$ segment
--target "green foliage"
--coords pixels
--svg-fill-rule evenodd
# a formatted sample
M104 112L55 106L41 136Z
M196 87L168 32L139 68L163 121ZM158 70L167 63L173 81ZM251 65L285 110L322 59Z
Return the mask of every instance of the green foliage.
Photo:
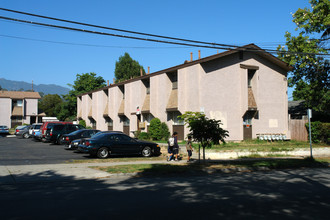
M81 125L85 127L86 129L86 121L84 120L80 120L79 123L79 125Z
M330 123L324 123L317 121L315 122L311 122L311 132L312 142L314 143L318 143L322 142L323 143L330 144ZM306 129L309 130L309 123L306 123Z
M52 117L57 116L57 115L61 108L61 106L63 103L63 101L59 95L55 94L49 94L47 95L46 95L40 100L38 105L39 109L39 112L45 112L47 116Z
M58 114L57 113L57 118L64 121L65 120L72 120L76 118L77 112L77 97L78 95L83 93L92 91L102 87L106 86L105 81L102 77L96 77L96 73L86 73L84 74L77 74L76 79L73 85L69 84L72 88L67 95L63 95L64 101Z
M161 140L162 138L161 126L161 122L159 118L153 118L150 122L149 132L150 136L152 139L153 140Z
M167 141L170 136L169 128L168 127L166 123L164 122L162 122L160 126L160 132L162 139L163 140Z
M136 61L132 59L128 53L125 53L124 56L120 56L118 61L116 62L115 67L115 72L116 82L124 81L135 77L140 76L140 69L142 69L143 76L144 74L145 76L145 71L143 67Z
M185 124L187 124L189 129L190 129L190 133L188 135L192 136L193 141L200 143L203 149L203 157L205 161L205 148L210 148L214 144L219 144L220 141L225 142L225 138L229 136L228 131L221 128L220 125L222 124L220 120L210 119L205 116L205 114L198 112L186 112L186 113L178 117L185 121Z
M150 135L146 132L140 132L138 136L138 139L145 140L149 140L150 139Z
M311 0L312 11L306 8L297 10L293 15L293 22L295 22L297 26L296 30L300 30L299 36L293 36L287 31L285 35L286 39L286 47L278 46L278 52L279 58L288 63L295 68L293 70L288 76L289 87L296 86L293 96L294 100L305 100L306 107L311 108L315 111L324 112L329 112L330 106L329 77L329 60L325 59L321 56L315 54L328 54L328 51L325 47L324 43L328 39L324 39L325 33L329 32L330 19L329 12L330 4L329 0ZM288 51L297 53L284 53ZM319 39L314 39L318 36L319 34Z

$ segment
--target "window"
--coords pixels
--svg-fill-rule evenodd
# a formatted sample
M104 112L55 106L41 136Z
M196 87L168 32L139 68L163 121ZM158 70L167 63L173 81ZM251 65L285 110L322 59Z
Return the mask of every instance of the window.
M184 121L179 118L178 117L183 114L179 113L181 112L175 111L177 112L172 112L168 113L171 115L169 115L171 120L173 121L173 125L184 125Z
M23 100L13 100L12 103L13 106L22 107L23 105Z
M255 70L250 70L249 68L248 73L248 88L251 88L252 86L252 80L254 76L255 72Z

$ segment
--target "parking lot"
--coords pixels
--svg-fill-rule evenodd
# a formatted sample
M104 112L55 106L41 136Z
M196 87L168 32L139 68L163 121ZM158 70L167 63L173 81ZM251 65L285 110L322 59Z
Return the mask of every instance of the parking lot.
M90 159L89 155L85 154L78 153L74 153L74 151L69 150L65 150L63 145L56 145L48 143L38 142L33 141L31 138L27 139L23 139L12 136L5 137L0 137L0 165L18 165L41 164L55 164L68 162L77 159L82 160L86 159L86 160Z

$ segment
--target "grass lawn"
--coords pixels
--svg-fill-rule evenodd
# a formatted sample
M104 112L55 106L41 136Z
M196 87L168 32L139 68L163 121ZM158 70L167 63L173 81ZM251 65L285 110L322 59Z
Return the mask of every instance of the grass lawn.
M231 142L225 143L227 144L216 145L212 146L211 150L220 151L240 151L269 152L290 151L292 151L298 148L310 148L309 142L295 141L275 141L271 142L258 140L246 140L248 141L244 141L237 143ZM313 143L312 146L314 148L326 147L330 147L330 146L329 146L325 144L317 144ZM198 149L198 145L194 145L194 148Z
M309 158L301 159L265 159L261 158L257 159L242 159L223 161L218 162L198 163L193 163L177 164L173 163L169 164L140 164L124 165L101 167L91 167L97 169L111 173L115 174L122 173L136 173L140 176L147 175L170 175L198 173L199 174L207 173L228 172L233 172L237 170L237 168L245 168L244 171L252 171L259 168L268 169L277 169L310 168L329 167L330 157L325 158L319 158L313 159Z

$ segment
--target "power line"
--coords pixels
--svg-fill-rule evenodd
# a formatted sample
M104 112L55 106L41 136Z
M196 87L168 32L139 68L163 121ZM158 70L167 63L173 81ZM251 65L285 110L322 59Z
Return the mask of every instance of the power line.
M182 41L193 43L204 44L216 46L220 46L237 48L239 46L233 45L215 43L200 41L193 40L180 38L165 36L140 32L133 31L103 26L91 24L80 22L63 19L57 18L41 15L25 12L14 10L4 8L0 8L0 10L21 14L37 17L47 19L59 21L69 23L81 25L86 26L98 28L110 30L122 32L133 34L142 35L152 37L162 38L166 39Z
M98 25L85 23L76 21L73 21L65 19L57 18L31 13L4 8L0 8L0 10L31 16L47 19L63 22L75 24L92 27L110 30L128 33L147 36L167 39L187 42L201 44L211 45L214 47L206 47L207 48L217 49L221 49L228 50L241 48L239 46L235 45L215 43L202 41L198 41L189 39L180 38L165 36L146 33L127 30L109 27L102 26ZM273 54L284 53L288 53L301 54L312 55L327 56L327 54L323 54L303 53L286 51L286 52L276 50L272 49L271 49L262 50ZM260 49L254 48L244 47L245 51L247 49L253 51L259 51L260 53ZM162 43L167 43L164 41L159 41L152 39L148 39L148 41L153 41ZM142 40L144 38L133 38L129 36L125 37L130 38L138 40ZM193 46L195 45L187 44L183 44L181 45L188 46ZM118 37L125 36L123 35L115 35ZM177 44L177 42L172 42L173 43L173 44ZM204 46L199 45L198 47L204 47ZM226 48L220 48L222 47L228 47ZM216 46L221 46L219 47L215 47ZM172 43L171 42L167 42L168 43Z
M126 48L145 49L164 49L183 48L188 48L186 47L180 46L182 47L177 46L179 47L137 47L119 46L102 45L88 44L83 44L70 42L54 41L45 40L39 39L35 39L23 37L7 35L0 34L1 37L4 37L17 39L34 41L50 43L61 44L70 45L83 46L96 47L100 47L119 48Z
M89 30L85 29L80 29L72 27L56 25L43 23L30 21L12 18L1 16L0 15L0 19L19 22L24 23L32 24L41 26L50 27L61 29L69 30L87 33L94 34L110 36L138 40L156 42L160 43L173 44L186 46L195 47L201 47L215 49L231 50L233 48L228 48L216 46L212 46L193 44L184 43L169 41L158 40L154 39L137 37L132 36L122 35L115 34Z
M231 50L240 50L258 52L265 52L273 54L283 53L284 54L297 54L310 55L327 56L330 54L312 53L305 53L299 52L283 51L271 50L269 49L265 50L256 48L252 48L247 46L243 47L232 48L228 47L212 46L196 44L184 43L180 42L168 41L154 39L137 37L133 36L121 35L115 34L96 31L87 30L85 29L81 29L65 26L56 25L43 23L24 20L0 16L0 19L24 23L41 26L46 27L50 27L54 28L74 31L87 33L94 34L110 36L124 38L132 39L137 40L154 42L161 43L179 45L193 47L197 47L214 49Z

